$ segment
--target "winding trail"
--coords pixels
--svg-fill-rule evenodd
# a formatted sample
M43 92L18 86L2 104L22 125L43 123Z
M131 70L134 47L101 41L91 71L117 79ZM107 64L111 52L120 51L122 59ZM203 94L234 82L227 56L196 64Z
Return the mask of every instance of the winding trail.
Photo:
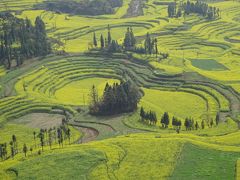
M99 133L96 129L88 127L78 127L77 129L79 130L84 134L82 138L78 139L77 143L79 144L83 143L87 143L91 141L94 141L97 137L99 134Z
M72 126L76 128L82 133L83 133L83 136L76 141L75 140L75 144L78 144L87 143L91 141L93 141L98 137L99 133L100 132L96 129L91 127L84 126L78 123L71 122L67 123L71 126Z
M79 144L84 143L88 143L88 142L96 140L97 138L100 139L103 137L105 136L103 135L109 133L110 136L112 136L115 134L117 134L117 130L114 129L111 125L104 123L100 122L84 121L79 121L73 120L68 123L68 124L75 127L82 133L83 133L83 136L76 141L75 143Z

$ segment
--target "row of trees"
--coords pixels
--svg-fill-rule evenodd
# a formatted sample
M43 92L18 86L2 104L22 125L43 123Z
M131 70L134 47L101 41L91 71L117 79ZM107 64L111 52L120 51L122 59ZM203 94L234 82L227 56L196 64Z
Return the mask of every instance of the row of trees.
M5 65L9 70L12 65L12 60L16 60L16 65L18 66L22 64L24 59L40 56L45 56L51 52L51 46L46 33L45 25L41 18L37 17L35 21L35 27L29 19L21 19L17 18L10 13L0 13L0 63Z
M123 45L124 50L128 51L132 51L137 53L146 54L154 54L158 55L159 51L158 50L158 45L157 40L156 38L152 38L150 34L148 33L146 34L144 42L144 46L136 46L136 40L135 36L133 32L133 29L130 27L131 28L127 28L127 32L125 34Z
M12 137L9 143L10 147L10 153L12 158L14 158L15 155L19 152L18 148L18 144L16 135L12 135ZM0 156L2 160L6 160L8 157L8 150L9 148L7 143L2 143L4 144L0 144Z
M107 50L107 51L112 53L115 52L119 52L121 51L121 47L116 40L112 39L110 26L108 24L108 26L107 30L108 28L107 38L104 38L104 37L101 33L100 38L100 46L101 50ZM96 49L98 46L98 42L95 31L93 34L93 45Z
M155 112L153 111L148 111L150 112L145 111L143 107L141 107L140 112L141 121L144 122L146 122L151 125L156 125L157 121L157 117ZM194 121L194 119L192 118L185 118L184 125L186 129L186 131L196 130L200 129L200 127L201 124L201 130L205 128L205 121L203 120L200 122L202 123L199 125L198 121ZM170 118L168 112L164 112L164 114L162 115L160 123L161 123L163 128L168 128L168 127L170 123ZM175 129L179 131L181 128L182 124L181 120L180 120L174 116L172 118L172 125ZM220 119L219 112L216 116L215 122L217 126L219 123ZM208 124L209 127L213 127L214 123L213 119L212 118Z
M157 121L157 117L156 112L150 111L149 112L145 111L143 107L141 107L140 112L141 121L144 122L146 122L151 125L154 124L152 125L156 125Z
M68 140L69 144L70 144L71 135L71 131L67 124L66 123L62 123L62 125L57 128L44 129L40 129L40 132L37 134L35 131L33 134L35 144L35 148L36 146L37 148L36 139L39 138L40 144L42 151L44 150L44 146L49 145L50 149L52 148L52 145L58 143L60 147L61 145L63 148L63 144L64 140Z
M18 148L17 137L14 135L12 135L11 141L9 143L11 152L11 156L14 157L18 152ZM8 153L8 144L6 143L2 143L4 144L0 144L0 156L2 160L3 160L7 159L8 155L7 157Z
M203 120L202 120L200 125L198 122L199 121L194 121L194 119L192 118L186 118L184 124L185 127L187 131L193 130L197 130L201 128L201 129L205 129L206 124L209 128L212 128L214 125L214 120L212 119L209 120L211 121L206 122ZM218 112L215 118L215 123L217 127L220 121L220 115Z
M181 3L177 8L177 6L176 2L170 3L168 6L168 16L171 17L180 17L183 15L181 14L188 15L192 13L195 13L205 17L209 19L209 20L218 18L219 16L220 18L220 12L219 8L214 7L210 6L208 6L208 4L201 1L191 2L189 0L185 3Z
M197 120L196 123L193 118L186 118L184 124L184 125L186 129L186 131L190 131L195 129L198 130L199 129L199 125ZM201 125L202 129L204 129L205 125L204 120L202 120Z
M56 127L48 129L42 129L37 133L35 130L33 133L33 138L35 145L30 147L30 149L24 142L22 149L23 154L24 152L25 157L27 156L27 152L31 150L32 153L34 146L36 150L40 145L41 149L42 150L37 153L40 154L42 153L40 152L44 150L44 146L48 145L51 149L53 144L57 144L58 143L60 147L63 147L64 140L68 140L69 144L70 144L71 135L71 131L66 122L63 118L62 125L57 128ZM14 158L14 156L20 152L19 150L17 138L15 135L13 135L8 147L8 143L6 143L0 144L0 159L5 160L10 157ZM10 148L10 156L8 156L8 151ZM36 141L39 140L38 142Z
M100 98L99 99L98 92L95 86L92 87L90 95L90 104L89 109L91 114L100 115L109 115L127 112L131 112L135 110L139 101L141 97L140 89L132 82L130 81L126 81L128 82L115 83L112 85L106 84L103 94L104 95Z
M145 111L143 107L141 107L140 112L141 121L146 123L146 122L151 125L156 125L157 121L157 117L156 112L149 110L151 111ZM164 113L161 118L161 123L163 128L168 128L170 121L169 115L168 112L164 112ZM179 120L175 117L173 115L172 120L172 126L177 129L181 127L181 120Z

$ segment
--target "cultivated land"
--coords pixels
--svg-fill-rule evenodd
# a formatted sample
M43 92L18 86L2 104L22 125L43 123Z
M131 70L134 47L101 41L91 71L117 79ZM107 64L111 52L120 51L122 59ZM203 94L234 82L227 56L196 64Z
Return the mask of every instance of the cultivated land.
M240 17L240 1L207 1L207 3L220 9L221 13L221 18L210 20L194 14L178 18L168 18L167 11L167 4L173 1L162 1L158 3L152 0L143 3L143 15L131 17L128 11L130 1L124 1L122 7L117 8L115 13L110 15L90 16L81 16L64 14L41 10L34 10L32 6L43 1L27 0L5 0L0 3L0 11L10 10L19 18L28 18L33 22L37 16L41 16L46 24L48 36L56 39L61 43L53 45L54 54L33 60L26 60L21 67L10 70L0 67L0 143L9 143L13 134L17 136L20 152L14 157L0 162L0 179L134 179L240 179L240 61ZM88 114L89 96L92 85L96 86L101 97L106 83L112 84L132 79L142 91L143 95L136 112L109 116L93 116ZM95 32L98 41L102 33L106 38L108 23L111 28L112 37L121 45L127 27L132 26L138 45L144 44L145 36L147 32L157 39L159 51L165 53L169 53L169 57L159 61L155 55L143 55L132 53L122 53L104 54L94 50L88 51L92 46L93 32ZM46 144L43 152L39 154L41 149L39 137L35 143L33 136L34 131L38 132L42 128L53 128L59 126L66 115L69 119L68 125L71 130L71 141L65 139L61 148L56 141L50 149ZM168 112L171 120L174 115L182 122L182 129L178 135L171 121L167 129L162 128L160 121L163 112ZM141 105L147 110L152 110L156 112L158 119L156 125L150 125L141 121L139 114ZM186 132L184 125L185 117L192 117L201 127L201 122L205 121L205 128ZM22 147L24 143L33 148L33 152L29 152L25 158L22 152ZM211 120L215 120L217 113L221 119L219 125L208 126ZM66 54L57 53L64 50Z

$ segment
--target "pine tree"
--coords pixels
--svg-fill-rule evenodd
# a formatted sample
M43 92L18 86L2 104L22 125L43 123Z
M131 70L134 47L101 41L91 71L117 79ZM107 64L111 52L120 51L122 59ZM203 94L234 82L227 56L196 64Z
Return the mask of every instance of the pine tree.
M71 132L70 128L67 128L66 134L69 142L69 146L70 144L71 136Z
M17 138L15 135L12 135L12 139L14 151L14 154L17 154L18 152Z
M217 127L220 121L220 116L219 111L216 116L215 122L216 120L216 122Z
M63 148L63 133L61 128L57 128L57 135L59 147L61 144Z
M44 142L44 131L45 130L41 129L39 135L38 135L40 139L40 142L42 149L43 152Z
M45 25L41 18L38 16L35 21L35 30L36 44L35 48L36 50L35 54L38 55L43 56L49 53L50 49L50 47L47 41L47 36L46 34Z
M0 156L2 160L8 159L7 158L7 152L8 154L7 149L7 143L2 143L4 144L0 144Z
M199 126L197 120L195 124L195 129L198 130Z
M33 135L35 146L36 149L36 132L34 130Z
M167 112L164 112L163 117L162 115L161 121L162 127L168 128L169 122L169 116Z
M108 45L109 47L112 41L110 27L110 25L108 25L108 36L107 43L108 41Z
M158 49L157 38L155 38L155 43L154 41L155 45L155 52L157 58L158 53Z
M201 126L203 130L205 127L204 119L203 121L202 119Z
M145 52L148 54L152 54L152 44L153 46L151 38L149 33L147 33L144 44L145 48Z
M8 144L10 144L11 153L11 157L14 158L15 154L14 145L13 147L13 142L12 141Z
M97 41L95 32L94 31L93 38L93 43L96 48L97 46Z
M100 40L101 48L103 49L105 47L103 35L101 34Z
M23 145L23 150L25 157L26 157L28 149L26 144Z
M141 107L140 112L141 120L144 121L145 117L145 112L143 107Z
M91 101L91 103L94 107L98 102L98 92L95 86L96 85L93 85L91 91L90 95Z
M53 137L52 133L52 129L50 128L48 131L48 139L50 150L52 147Z
M127 51L128 50L131 48L131 40L130 33L130 29L128 26L127 31L125 34L124 43L123 41L123 45Z
M189 119L187 118L185 118L184 127L185 125L186 131L189 130Z
M131 48L134 48L136 43L136 39L134 35L133 30L134 29L130 28L130 36L129 34L130 38L130 44Z
M169 122L169 116L167 112L165 112L164 115L165 123L165 127L168 128Z

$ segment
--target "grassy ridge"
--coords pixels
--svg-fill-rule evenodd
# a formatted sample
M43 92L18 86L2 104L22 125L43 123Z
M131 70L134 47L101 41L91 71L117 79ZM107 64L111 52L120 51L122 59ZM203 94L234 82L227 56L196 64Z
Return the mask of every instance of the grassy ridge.
M116 177L121 177L121 179L130 178L134 178L143 179L147 177L151 177L165 179L169 177L175 179L183 175L189 179L193 177L214 179L216 177L225 177L228 179L234 179L235 173L235 164L236 160L239 156L239 147L235 146L219 145L207 142L209 138L207 138L191 135L165 135L153 133L139 134L124 136L92 143L82 145L68 146L62 149L57 148L52 151L46 151L42 156L34 155L29 155L29 160L25 160L19 156L15 160L7 161L3 164L4 166L2 173L7 169L13 170L18 173L18 178L26 179L27 178L33 178L39 175L44 179L44 177L55 178L61 175L65 177L69 176L73 178L77 176L77 172L82 172L81 175L92 179L108 179ZM47 164L51 164L55 166L56 171L49 174L44 173L49 168L43 168ZM68 164L66 171L62 172L61 169L63 165L61 160ZM32 173L27 172L31 165ZM195 164L193 167L189 168L191 163ZM79 166L70 167L77 163ZM59 160L58 154L62 154ZM180 163L176 163L178 158ZM208 161L206 167L206 158ZM184 162L186 161L190 162L190 164ZM89 162L85 162L88 158ZM226 173L223 169L227 169ZM148 155L150 151L151 156Z

